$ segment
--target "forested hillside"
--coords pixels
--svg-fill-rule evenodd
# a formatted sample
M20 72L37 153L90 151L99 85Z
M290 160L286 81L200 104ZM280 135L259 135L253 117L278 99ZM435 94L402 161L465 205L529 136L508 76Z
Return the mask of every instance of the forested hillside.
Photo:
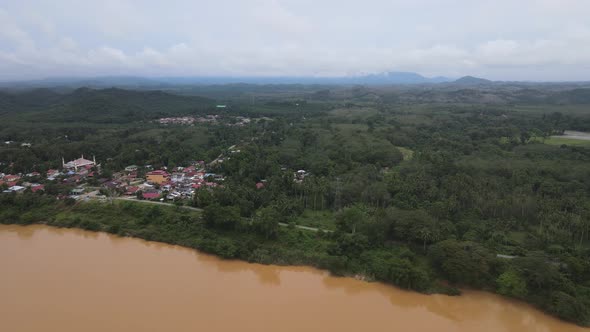
M42 123L47 122L59 123L64 122L113 123L126 123L155 118L161 116L184 114L198 112L214 105L214 101L208 98L180 96L166 93L159 91L132 91L113 88L101 90L81 88L68 93L60 94L48 89L40 89L18 93L0 93L0 115L15 121L26 121Z

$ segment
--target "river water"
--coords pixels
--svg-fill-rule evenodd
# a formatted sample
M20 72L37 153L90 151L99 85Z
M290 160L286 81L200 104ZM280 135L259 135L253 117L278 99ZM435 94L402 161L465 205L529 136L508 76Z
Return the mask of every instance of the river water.
M164 331L229 331L233 332L264 331L369 331L470 331L538 331L549 332L590 331L548 316L526 305L483 292L467 292L461 297L430 296L404 291L378 283L368 283L348 278L336 278L314 268L267 266L236 261L226 261L185 248L98 233L41 226L0 226L0 331L12 332L29 331L64 332L123 331L127 332Z

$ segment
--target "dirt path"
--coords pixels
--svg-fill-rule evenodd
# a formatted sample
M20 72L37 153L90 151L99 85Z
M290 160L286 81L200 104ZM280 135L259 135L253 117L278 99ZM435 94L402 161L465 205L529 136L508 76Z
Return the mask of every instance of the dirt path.
M128 201L146 204L162 205L165 206L178 207L184 209L200 212L204 210L203 209L187 206L177 206L173 204L169 203L160 202L145 200L139 200L133 197L115 197L114 200ZM295 225L295 229L296 228L309 231L317 232L322 229L307 226ZM287 227L290 225L282 222L278 224L283 227ZM332 232L334 231L328 230L322 230L325 232Z

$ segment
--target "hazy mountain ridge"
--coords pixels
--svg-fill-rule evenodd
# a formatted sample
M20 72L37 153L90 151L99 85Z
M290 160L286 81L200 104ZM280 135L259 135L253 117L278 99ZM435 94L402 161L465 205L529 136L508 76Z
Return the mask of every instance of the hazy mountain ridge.
M37 88L45 88L62 89L66 91L82 87L88 87L100 89L115 87L130 89L168 90L182 86L244 85L340 85L345 86L356 85L379 86L393 85L406 86L445 86L449 85L472 86L500 85L505 86L509 85L522 86L549 85L558 85L562 84L573 85L587 84L589 82L539 82L517 81L494 81L483 78L471 76L464 76L457 79L439 76L435 77L426 77L417 73L392 71L383 73L354 76L330 77L288 77L259 77L255 76L247 77L214 76L206 77L154 77L114 76L79 78L50 78L38 80L5 82L0 82L0 89L10 90L21 90Z
M163 88L176 85L196 85L233 84L332 84L341 85L360 84L375 85L398 84L426 84L452 82L451 78L441 77L428 78L414 72L385 72L385 73L356 76L338 77L258 77L254 76L248 77L213 76L209 77L163 77L151 78L127 76L116 76L81 78L52 78L36 80L13 82L0 82L0 87L8 88L15 87L55 87L59 86L72 88L79 87L94 87L98 88L115 87L126 87L130 88L147 87L159 87Z
M453 81L454 84L469 85L490 84L495 83L493 81L477 77L471 76L465 76Z

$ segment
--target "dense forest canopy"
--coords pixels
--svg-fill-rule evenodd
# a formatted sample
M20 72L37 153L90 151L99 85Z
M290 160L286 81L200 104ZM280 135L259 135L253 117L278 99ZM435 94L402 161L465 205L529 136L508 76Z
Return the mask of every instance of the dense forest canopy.
M198 190L190 204L204 209L202 216L166 215L157 225L150 222L149 212L159 218L161 211L135 211L129 206L119 207L125 220L113 225L109 218L95 219L84 211L100 214L100 208L76 205L73 219L64 214L70 203L56 203L51 195L67 190L59 184L49 184L46 193L0 194L0 221L26 223L44 221L62 226L77 226L192 246L228 257L268 263L304 263L326 268L337 274L354 274L416 290L454 292L447 284L485 289L527 301L562 318L582 324L590 324L590 143L553 138L567 130L590 131L590 90L577 87L566 88L542 86L440 89L413 88L407 91L383 87L277 87L266 90L217 86L194 88L212 92L209 98L171 92L79 89L65 93L46 89L0 93L0 139L9 143L0 146L0 171L6 174L40 172L61 166L61 159L94 154L102 163L104 174L118 172L128 165L181 166L195 160L210 162L233 145L241 151L211 168L227 178L221 187ZM168 116L197 116L219 114L220 122L189 125L162 125L154 120ZM304 233L277 223L316 225L334 232ZM232 125L238 116L256 119L246 126ZM293 173L303 169L307 175L302 181L294 181Z

